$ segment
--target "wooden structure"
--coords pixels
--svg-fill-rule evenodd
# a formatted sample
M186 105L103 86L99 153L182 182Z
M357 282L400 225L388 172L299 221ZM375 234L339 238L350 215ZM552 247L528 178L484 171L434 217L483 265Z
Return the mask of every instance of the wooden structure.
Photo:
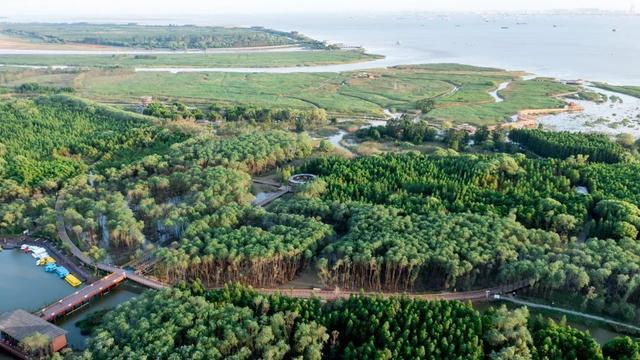
M19 348L19 344L29 337L37 333L47 336L49 339L49 346L46 350L47 353L57 352L67 346L67 331L58 327L48 322L44 319L34 315L22 309L20 309L0 315L0 341L4 348L12 348L11 353L22 358L28 358L28 354Z
M124 271L120 270L121 271L112 273L72 294L45 308L40 311L41 318L47 321L53 321L70 313L84 306L96 297L106 294L126 279L127 277Z

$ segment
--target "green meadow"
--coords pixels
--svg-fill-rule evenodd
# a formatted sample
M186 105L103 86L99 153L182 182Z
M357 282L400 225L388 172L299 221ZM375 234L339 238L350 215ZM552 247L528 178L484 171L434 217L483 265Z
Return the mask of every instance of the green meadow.
M352 116L360 115L383 116L383 109L415 111L417 100L434 99L436 108L428 115L434 122L446 121L479 125L500 123L506 121L519 110L537 108L551 108L562 107L565 103L553 95L577 89L549 79L522 80L523 73L453 64L435 64L397 67L337 73L249 73L195 72L174 74L165 72L137 72L127 68L66 72L50 70L23 72L29 76L9 75L3 86L16 86L22 83L35 81L53 86L59 81L61 86L73 86L79 96L103 102L125 106L137 104L141 96L153 96L156 100L165 101L177 100L194 105L204 106L212 104L227 105L240 105L277 108L288 107L306 109L316 107L326 109L331 115ZM509 87L499 93L504 102L497 103L489 93L497 88L498 84L511 80Z
M381 56L369 54L359 51L335 50L308 50L304 51L250 51L239 53L188 53L135 55L131 54L105 55L0 55L0 64L13 65L56 66L97 67L107 68L124 67L128 68L143 67L288 67L328 65L368 61L382 58Z

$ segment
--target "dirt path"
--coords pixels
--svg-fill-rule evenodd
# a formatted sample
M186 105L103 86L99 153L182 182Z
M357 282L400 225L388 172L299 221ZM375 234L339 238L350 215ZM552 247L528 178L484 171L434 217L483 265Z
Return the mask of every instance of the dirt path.
M640 332L640 327L624 323L599 316L589 314L572 310L565 309L548 305L540 304L523 300L517 299L513 297L509 296L503 296L499 299L520 305L521 305L533 308L537 308L549 310L567 314L604 322L613 325L627 328L635 331Z

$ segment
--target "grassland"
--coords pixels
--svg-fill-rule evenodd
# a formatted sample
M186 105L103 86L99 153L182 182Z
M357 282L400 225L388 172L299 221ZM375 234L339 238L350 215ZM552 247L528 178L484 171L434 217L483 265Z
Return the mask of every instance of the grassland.
M550 79L535 79L526 81L520 80L512 82L507 89L502 90L499 95L505 100L501 102L487 101L459 101L453 106L443 106L436 109L431 115L439 119L457 122L464 118L469 123L479 125L488 125L496 122L507 121L521 109L558 108L564 106L565 102L551 95L575 91L575 86L566 85ZM458 94L453 94L447 98L458 98ZM472 94L478 94L477 90Z
M624 94L635 97L640 98L640 86L620 86L612 85L604 83L599 83L599 82L594 84L595 86L604 90L607 90Z
M0 64L11 65L56 66L95 67L105 68L124 67L132 68L153 67L282 67L313 66L360 62L378 59L383 57L358 51L334 50L316 50L314 51L293 51L261 52L257 51L240 53L190 53L133 55L0 55Z
M382 116L384 108L411 111L416 107L416 101L427 98L435 99L436 109L428 115L436 121L448 120L454 123L493 124L502 122L521 109L561 107L564 103L551 95L576 89L548 79L521 80L522 73L450 64L436 65L408 66L354 72L332 73L303 73L281 74L259 73L229 73L207 72L173 74L160 72L146 73L120 69L104 69L60 75L51 70L36 77L37 81L47 81L47 85L54 85L57 75L66 87L71 84L80 96L115 104L137 104L140 97L149 95L160 100L178 100L197 105L221 104L239 104L262 107L325 108L330 114ZM511 85L500 93L504 101L497 104L489 93L504 81L512 81ZM15 77L4 85L13 86L32 81L32 77L19 78Z
M488 102L492 99L488 92L504 81L518 78L519 74L492 69L462 67L455 65L442 66L422 66L369 70L365 72L274 74L262 73L139 73L124 71L105 71L85 74L77 80L78 91L88 97L110 102L137 102L140 96L149 95L162 98L177 98L194 103L230 103L272 107L288 106L301 108L321 107L332 113L382 115L383 108L412 109L416 101L425 98L443 98L458 86L464 84L479 89L480 94L467 95L467 100L476 97Z

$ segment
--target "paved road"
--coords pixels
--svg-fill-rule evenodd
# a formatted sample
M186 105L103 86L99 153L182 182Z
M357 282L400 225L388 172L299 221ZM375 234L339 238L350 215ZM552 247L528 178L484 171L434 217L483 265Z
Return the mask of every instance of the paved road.
M518 299L510 296L503 296L499 299L520 305L522 305L533 308L538 308L555 311L567 314L573 315L590 319L604 322L612 325L619 326L631 329L640 332L640 327L605 318L603 317L580 312L556 307L527 301Z

